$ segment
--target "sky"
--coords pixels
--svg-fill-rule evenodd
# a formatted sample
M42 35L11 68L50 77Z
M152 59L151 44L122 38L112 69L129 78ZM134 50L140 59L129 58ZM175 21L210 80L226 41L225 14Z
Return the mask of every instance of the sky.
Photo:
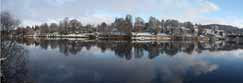
M97 24L103 22L103 21L109 23L113 22L116 17L123 17L127 14L131 14L134 17L139 17L137 16L144 18L146 22L151 15L159 19L176 19L183 22L186 21L190 21L194 23L207 24L222 24L231 25L243 28L243 0L1 0L1 11L9 11L22 21L22 25L26 26L27 25L31 25L40 24L45 22L49 23L54 22L58 22L66 17L72 19L74 18L80 20L84 24L90 23L93 24Z

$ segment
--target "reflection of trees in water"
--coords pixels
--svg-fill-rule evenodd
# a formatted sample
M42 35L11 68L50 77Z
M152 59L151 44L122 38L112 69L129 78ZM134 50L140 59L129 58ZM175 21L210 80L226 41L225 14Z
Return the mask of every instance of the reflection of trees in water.
M3 40L2 42L1 40L1 58L3 58L5 59L1 61L2 78L2 82L5 83L25 83L29 81L27 80L29 80L27 71L28 73L26 66L27 61L26 50L25 50L19 45L14 41L7 41Z
M129 60L133 58L140 58L144 56L146 51L148 54L148 58L152 59L161 54L164 54L172 56L180 52L185 52L190 54L196 50L207 50L211 45L206 44L202 43L180 42L165 42L161 43L157 42L141 43L134 43L123 41L118 42L110 41L102 41L88 42L73 40L75 41L65 40L37 40L33 41L27 40L17 41L26 45L30 45L39 46L44 49L59 49L59 51L67 55L72 54L76 54L84 49L91 50L91 48L96 46L101 49L105 49L102 51L111 50L118 56ZM193 75L198 75L210 72L216 69L217 65L210 64L204 61L198 60L189 57L179 56L181 55L171 58L167 57L162 57L164 58L161 63L154 63L157 65L156 67L146 66L143 64L139 64L134 67L136 71L140 71L143 73L131 72L127 77L132 78L139 81L141 80L156 82L174 83L183 82L185 76L188 75L187 71L193 72ZM26 65L26 56L23 56L26 52L23 50L21 46L17 45L14 48L17 55L13 58L7 62L5 64L2 68L4 70L4 78L7 79L3 82L9 83L13 83L17 82L20 83L24 81L22 80L29 81L30 80L27 74ZM152 68L152 71L155 70L155 72L144 72L146 68ZM146 76L153 76L153 78L149 78ZM14 68L10 70L7 68ZM145 79L141 79L142 76ZM23 57L20 58L21 54ZM29 43L25 43L25 41L28 42ZM122 73L127 73L126 71ZM122 68L123 66L119 66ZM152 75L157 74L154 76ZM174 60L168 60L172 59ZM228 44L223 44L226 45ZM127 69L130 70L132 69Z
M190 43L186 44L185 49L181 51L183 51L189 54L193 54L192 53L194 50L195 46L194 42L192 43ZM183 44L182 43L182 45L183 45Z
M135 43L134 45L133 43L134 49L134 54L135 58L142 58L140 57L144 56L144 47L143 49L144 45L145 44L139 44Z
M165 49L164 50L167 55L173 56L178 53L178 51L179 47L178 49L179 45L176 43L171 42L164 44L165 46L164 45Z
M108 41L104 41L104 42L97 43L97 47L99 47L103 53L104 52L107 50L109 49L107 48L117 47L115 46L114 45L112 42Z
M112 49L115 53L116 55L122 58L126 58L128 60L132 58L132 47L131 43L126 42L124 43L119 43L115 45L117 46L113 47L112 48Z
M159 56L160 50L159 49L160 47L158 43L151 43L146 45L144 46L146 46L145 49L146 50L147 50L149 54L148 57L151 59L157 56Z
M32 45L39 46L44 49L48 49L48 48L52 49L59 48L59 51L65 54L66 55L71 55L69 54L75 55L84 49L84 48L90 51L91 47L96 47L100 48L101 52L106 52L104 51L110 50L114 51L115 55L116 55L122 58L131 59L134 55L134 58L140 58L145 55L144 54L145 51L148 52L148 58L152 59L161 54L165 54L171 56L173 56L180 52L186 53L188 54L192 54L193 52L200 53L205 50L213 51L224 50L232 50L236 49L241 48L243 47L242 45L225 43L226 42L214 42L206 43L182 41L160 42L156 42L138 43L134 43L126 41L112 41L104 40L90 41L70 40L54 40L40 39L36 40L32 39L25 39L17 42L23 43L27 45Z

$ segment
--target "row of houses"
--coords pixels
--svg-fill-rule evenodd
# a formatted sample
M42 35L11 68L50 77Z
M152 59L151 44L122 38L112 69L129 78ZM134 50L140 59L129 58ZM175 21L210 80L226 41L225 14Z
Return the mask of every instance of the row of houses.
M190 29L185 27L181 27L176 29L175 30L173 34L167 33L163 33L163 32L155 34L150 32L130 32L132 33L128 36L132 38L130 39L139 40L168 40L172 39L172 36L182 37L189 38L198 37L203 38L207 37L215 39L223 39L227 36L226 35L224 31L225 30L220 30L216 28L212 29L201 29L196 26L194 26L193 29L193 34ZM82 37L80 38L85 37L93 36L96 37L110 37L114 36L118 37L121 36L125 36L129 35L127 33L123 33L118 31L114 31L103 33L105 32L93 32L79 33L75 33L63 35L61 35L57 32L47 33L41 33L40 30L38 30L34 31L33 29L29 28L19 28L21 29L17 30L17 34L19 32L23 32L25 36L32 37L42 36L47 37Z

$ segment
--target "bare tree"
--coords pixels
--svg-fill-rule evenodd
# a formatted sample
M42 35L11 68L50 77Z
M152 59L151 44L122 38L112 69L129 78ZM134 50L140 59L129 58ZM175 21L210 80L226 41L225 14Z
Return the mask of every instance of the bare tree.
M142 32L145 26L144 20L140 17L136 17L135 19L134 30L136 32Z
M67 17L65 18L61 21L59 23L59 29L60 27L59 33L62 34L68 34L68 30L69 20Z
M69 31L71 31L71 33L76 33L81 26L81 23L76 19L72 19L69 24L70 26L68 30Z
M161 20L160 24L161 22L161 32L164 33L165 33L167 29L166 30L165 24L165 20Z
M125 20L122 18L116 18L114 24L113 22L114 27L118 32L123 33L123 29L124 23Z
M27 74L28 73L26 67L26 66L28 55L26 55L28 51L18 44L17 43L16 41L3 40L2 42L1 40L1 57L0 55L1 63L1 68L0 66L1 74L1 82L6 83L25 83L27 79L28 80L30 79Z
M172 34L170 35L178 33L179 29L180 31L179 25L180 27L180 22L176 20L171 19L173 20L168 19L170 20L166 20L164 24L165 28L167 29L166 33L168 34Z
M194 34L195 31L193 26L195 26L190 22L185 22L184 21L183 26L189 29L191 31L187 32L190 34Z
M159 34L160 33L162 29L161 24L159 20L156 20L155 33L155 34Z
M150 17L148 25L148 31L151 33L157 34L160 33L161 29L161 25L159 20L158 20L154 17Z
M14 30L20 23L20 21L18 19L14 18L14 16L8 12L7 11L3 11L2 13L1 11L0 17L1 21L0 26L1 24L0 31L2 31L8 33L12 30Z
M133 26L132 25L132 16L128 14L129 15L126 15L124 26L123 28L125 29L123 29L126 34L130 35L132 31Z
M45 34L49 33L49 27L47 23L42 24L40 26L40 30L41 34Z
M58 25L55 23L51 23L49 28L51 33L59 31L58 30Z
M98 31L102 34L104 35L106 32L107 24L105 22L101 22L103 23L99 26Z

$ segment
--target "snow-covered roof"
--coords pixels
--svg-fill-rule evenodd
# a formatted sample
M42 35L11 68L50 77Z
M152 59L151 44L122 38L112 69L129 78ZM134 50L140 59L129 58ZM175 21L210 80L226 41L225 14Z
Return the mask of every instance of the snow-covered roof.
M111 35L127 35L127 34L120 32L111 32Z
M190 30L190 29L185 27L181 27L181 29L186 30Z
M168 36L168 35L164 33L160 33L156 35L164 36Z
M153 35L150 33L143 32L141 33L134 33L133 31L132 35Z

